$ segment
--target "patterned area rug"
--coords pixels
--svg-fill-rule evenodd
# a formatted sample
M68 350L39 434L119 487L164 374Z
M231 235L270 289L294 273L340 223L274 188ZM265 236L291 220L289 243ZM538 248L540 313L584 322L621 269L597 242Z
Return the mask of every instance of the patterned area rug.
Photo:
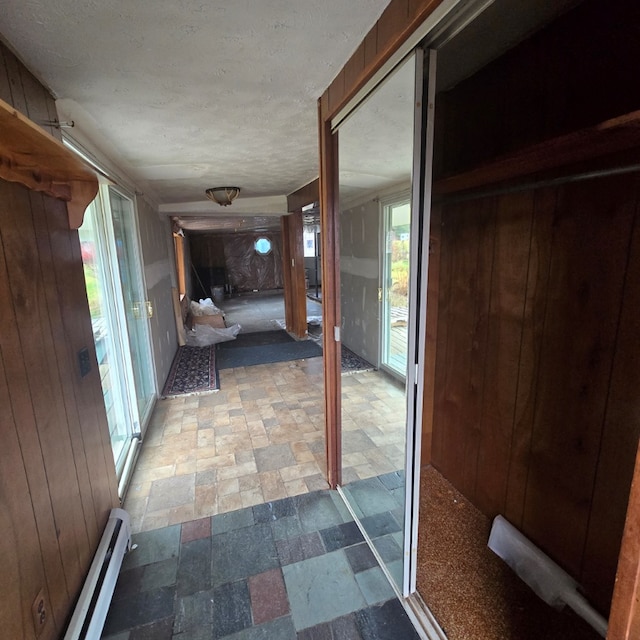
M207 392L219 389L215 357L215 346L200 347L180 346L176 355L162 393L163 397Z

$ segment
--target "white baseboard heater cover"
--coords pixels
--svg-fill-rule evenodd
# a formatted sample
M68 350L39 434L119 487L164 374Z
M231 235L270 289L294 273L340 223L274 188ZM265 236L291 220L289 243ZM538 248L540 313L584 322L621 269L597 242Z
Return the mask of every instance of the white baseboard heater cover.
M106 526L64 638L64 640L99 640L102 632L123 559L131 545L130 517L124 509L114 508L111 512Z
M504 518L499 515L494 519L489 539L488 547L506 562L525 583L546 603L558 609L567 605L586 621L604 638L607 634L608 621L597 612L580 592L578 583Z

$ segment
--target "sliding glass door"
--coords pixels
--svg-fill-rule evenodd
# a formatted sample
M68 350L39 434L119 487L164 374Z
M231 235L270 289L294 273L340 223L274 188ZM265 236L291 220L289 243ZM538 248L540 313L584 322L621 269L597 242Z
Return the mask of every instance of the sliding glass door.
M381 366L400 378L405 379L407 367L409 292L409 278L411 238L411 206L408 194L383 205L383 244L381 286L382 315L381 320Z
M406 514L406 486L407 432L411 427L408 409L413 403L414 390L407 378L407 364L412 358L408 337L409 326L410 274L417 264L411 243L411 191L414 160L415 81L421 61L413 54L384 80L371 94L339 127L339 149L341 333L341 345L378 368L341 377L342 432L342 494L370 541L387 573L399 592L406 591L405 539L410 520Z
M135 223L135 211L132 200L110 187L103 185L98 195L86 211L83 224L79 231L83 257L87 295L91 314L95 345L116 470L119 478L122 474L133 439L139 435L152 407L155 390L147 314L147 306L144 302L141 259L137 247L137 229Z

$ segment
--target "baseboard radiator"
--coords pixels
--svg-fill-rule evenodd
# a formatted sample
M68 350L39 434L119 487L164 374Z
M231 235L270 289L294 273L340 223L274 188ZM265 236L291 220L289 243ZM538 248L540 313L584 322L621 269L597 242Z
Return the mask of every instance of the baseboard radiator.
M122 509L115 508L111 510L109 518L64 638L64 640L99 640L101 635L124 556L131 546L131 538L130 519L128 513Z

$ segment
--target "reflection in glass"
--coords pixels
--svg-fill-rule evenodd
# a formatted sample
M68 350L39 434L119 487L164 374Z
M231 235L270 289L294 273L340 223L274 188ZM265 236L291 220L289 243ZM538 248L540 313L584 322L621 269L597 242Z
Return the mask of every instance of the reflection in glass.
M342 376L342 492L399 589L403 589L405 506L405 459L407 419L406 376L410 246L409 238L411 177L413 158L414 88L415 60L413 55L399 67L341 124L338 132L340 208L340 304L342 317L341 336L343 360L353 354L367 363L369 370Z
M98 229L96 218L98 214L96 201L87 209L82 226L79 230L87 294L91 316L96 352L108 422L111 443L116 469L120 470L124 462L131 433L126 391L124 387L126 377L123 373L118 354L117 337L119 333L117 316L112 305L114 294L108 274L108 259L104 239Z

